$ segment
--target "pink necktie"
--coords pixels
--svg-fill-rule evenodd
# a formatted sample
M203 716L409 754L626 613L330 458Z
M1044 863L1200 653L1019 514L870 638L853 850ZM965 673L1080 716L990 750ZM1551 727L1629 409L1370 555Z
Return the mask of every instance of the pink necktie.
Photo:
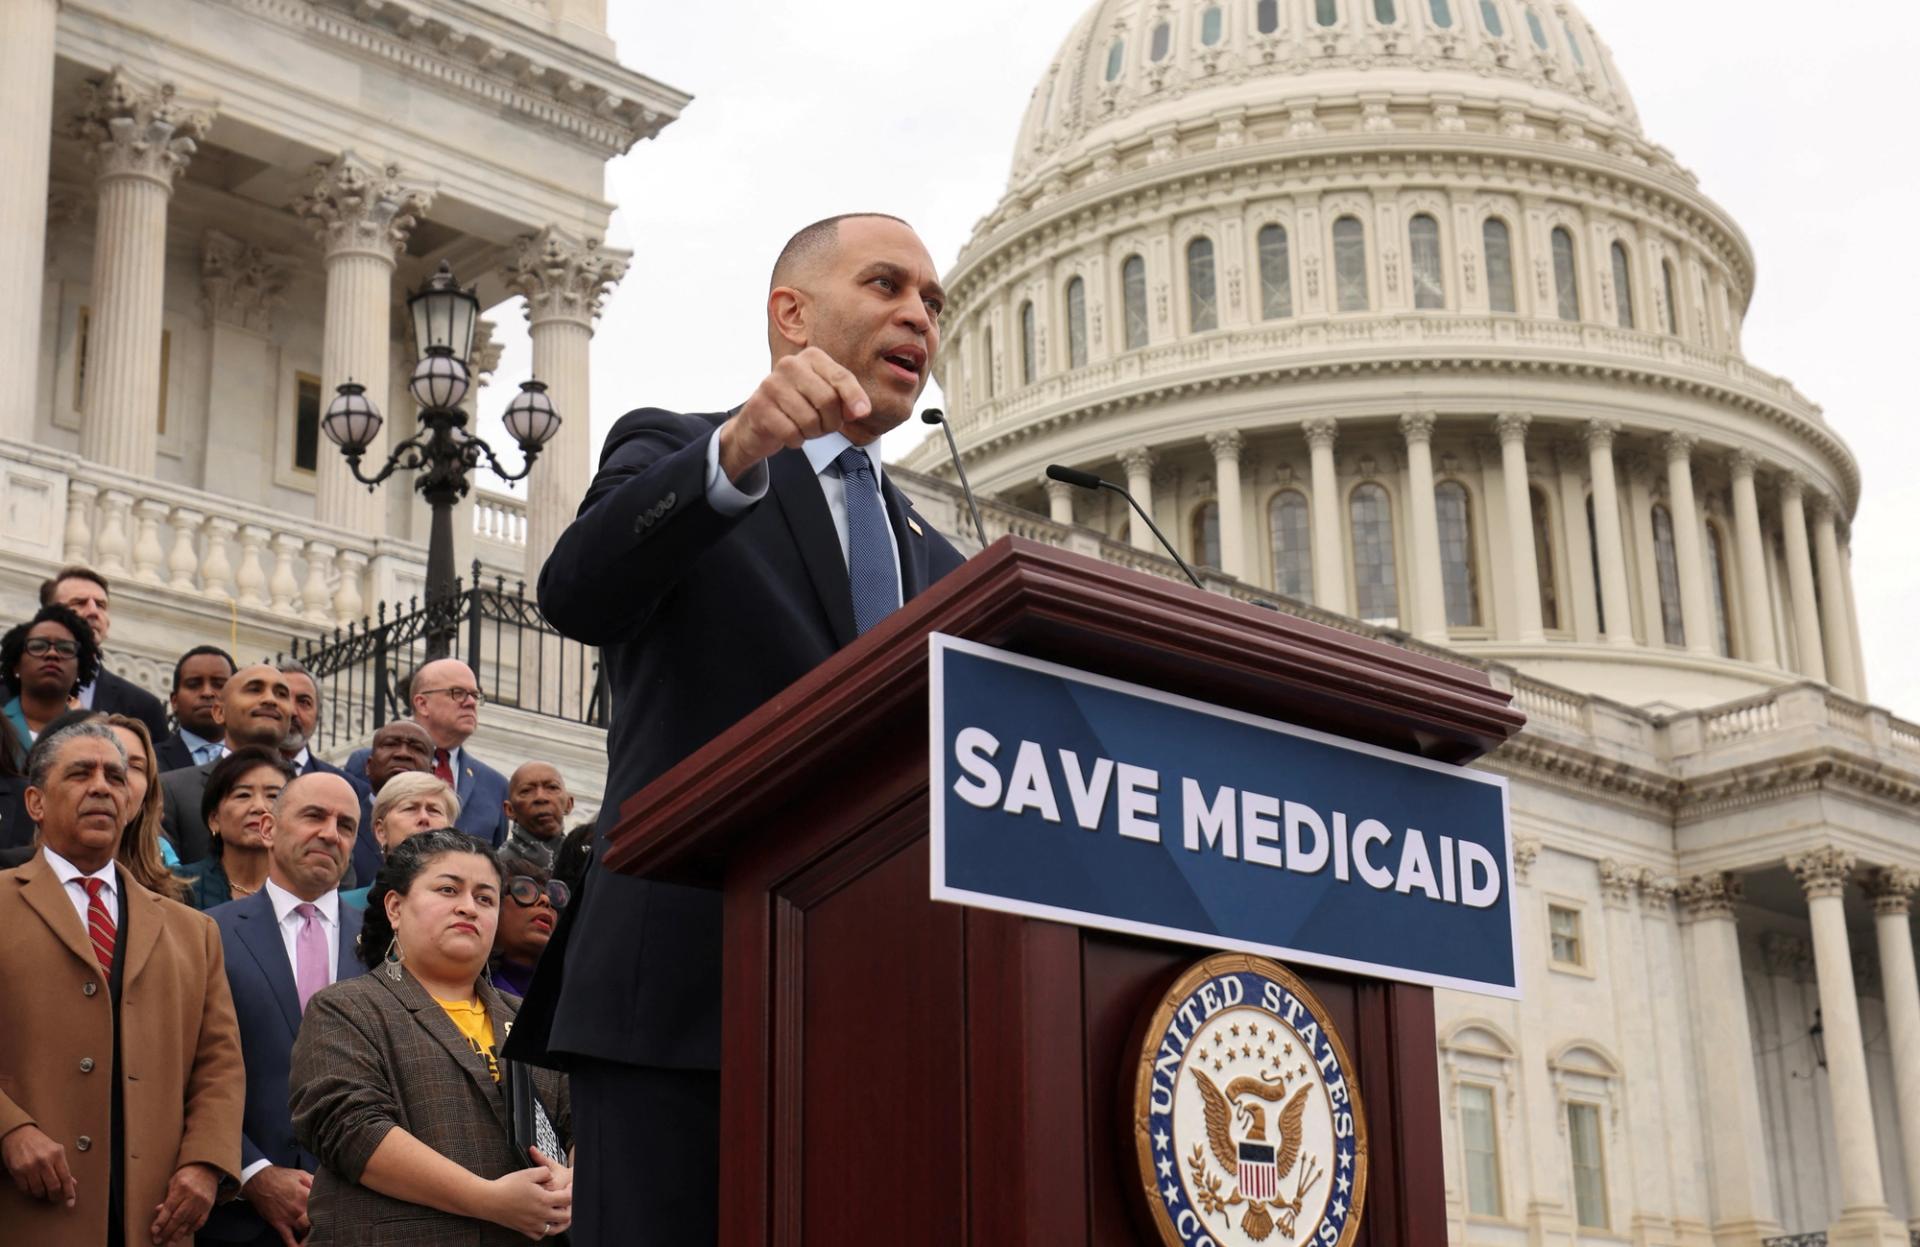
M314 905L310 903L297 904L294 912L304 919L296 935L296 985L300 1006L303 1013L311 996L329 984L328 957L325 932Z

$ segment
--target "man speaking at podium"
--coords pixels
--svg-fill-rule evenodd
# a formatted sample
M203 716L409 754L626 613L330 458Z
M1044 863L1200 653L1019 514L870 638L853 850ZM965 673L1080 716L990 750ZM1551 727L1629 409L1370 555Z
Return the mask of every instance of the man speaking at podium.
M624 801L963 561L882 472L878 438L910 417L937 351L943 294L930 255L909 225L888 215L854 214L821 221L796 233L775 264L766 309L772 370L740 407L715 415L636 409L615 424L576 519L559 539L539 578L540 609L563 635L599 647L614 697L607 791L596 831L601 849L588 881L542 960L508 1051L571 1070L578 1165L571 1241L586 1246L714 1243L717 1236L721 955L720 894L617 875L598 865ZM847 783L861 783L859 759L847 759Z

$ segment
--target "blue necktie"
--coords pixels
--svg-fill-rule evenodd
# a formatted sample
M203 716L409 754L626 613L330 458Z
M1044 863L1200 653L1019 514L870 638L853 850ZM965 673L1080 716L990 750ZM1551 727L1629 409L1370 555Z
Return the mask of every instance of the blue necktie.
M888 531L888 522L867 451L851 446L835 457L844 487L847 522L849 580L857 634L863 634L900 605L898 575Z

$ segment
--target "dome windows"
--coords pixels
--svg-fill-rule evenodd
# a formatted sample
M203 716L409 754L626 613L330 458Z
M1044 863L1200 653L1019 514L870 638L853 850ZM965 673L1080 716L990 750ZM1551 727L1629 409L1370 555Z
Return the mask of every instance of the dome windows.
M1262 34L1273 34L1278 30L1280 22L1280 13L1278 0L1257 0L1255 7L1255 22L1257 31Z
M1398 626L1398 607L1391 506L1387 491L1380 484L1368 481L1357 486L1350 495L1349 514L1353 549L1356 597L1359 617L1372 625Z
M1488 34L1495 38L1504 38L1504 27L1496 0L1479 0L1479 6L1482 22Z
M1336 310L1342 312L1367 311L1369 305L1364 228L1358 217L1347 215L1336 220L1332 226L1336 304Z
M1084 366L1088 361L1087 317L1084 279L1077 276L1069 281L1066 290L1066 304L1069 358L1069 367L1076 368Z
M1210 239L1198 236L1189 243L1186 253L1190 332L1204 332L1218 327L1218 312L1216 291L1214 246Z
M1716 652L1723 657L1733 658L1732 634L1727 574L1727 563L1723 544L1724 536L1718 523L1710 520L1705 524L1706 534L1705 551L1709 585L1711 589Z
M1383 25L1394 25L1397 21L1397 7L1396 0L1373 0L1373 10L1376 21Z
M1267 320L1292 316L1289 247L1288 236L1284 226L1270 224L1262 227L1257 236L1258 265L1260 273L1262 317Z
M1124 69L1125 55L1125 38L1116 36L1109 48L1105 74L1105 80L1110 83L1116 81L1121 75Z
M1220 539L1220 510L1218 502L1208 501L1197 508L1193 514L1189 536L1191 557L1202 566L1218 570L1221 566Z
M1535 551L1541 620L1543 628L1553 630L1561 627L1554 559L1555 546L1552 533L1550 505L1543 491L1535 486L1528 489Z
M1439 226L1432 214L1420 213L1409 221L1409 248L1413 284L1414 304L1417 309L1430 310L1444 308L1443 266Z
M1270 533L1275 591L1302 601L1312 601L1312 572L1309 507L1306 497L1298 490L1289 489L1276 494L1267 508Z
M1584 54L1579 40L1570 22L1564 19L1562 25L1568 46L1577 65L1584 69L1586 65Z
M990 400L996 396L997 388L997 376L992 327L988 326L983 329L982 351L983 361L983 386L986 398Z
M1668 260L1663 260L1661 264L1665 299L1665 320L1666 332L1670 335L1678 337L1678 317L1677 292L1674 265Z
M1315 19L1318 25L1323 28L1330 28L1338 24L1340 18L1338 0L1315 0Z
M1680 591L1674 530L1670 513L1664 505L1656 503L1652 508L1651 519L1660 610L1665 644L1675 647L1684 647L1686 643L1684 624L1680 602Z
M1145 261L1138 255L1127 257L1122 266L1122 288L1124 319L1124 339L1126 349L1131 350L1145 347L1148 343L1148 324Z
M1429 10L1433 26L1439 29L1450 29L1453 25L1453 15L1450 0L1429 0Z
M1169 21L1162 21L1155 26L1151 32L1149 54L1150 60L1156 63L1163 61L1170 51L1171 30Z
M1203 11L1200 24L1200 39L1203 46L1212 47L1218 45L1222 39L1223 29L1223 12L1220 6L1215 3Z
M1627 252L1622 242L1616 241L1611 244L1610 253L1618 325L1622 328L1631 329L1635 327L1634 322L1631 275Z
M1038 377L1037 316L1033 302L1029 299L1021 305L1019 317L1021 338L1021 379L1023 385L1032 385Z
M1566 321L1579 321L1580 313L1574 243L1570 232L1563 226L1554 228L1551 235L1551 249L1558 318Z
M1517 310L1515 298L1510 229L1505 221L1496 217L1488 217L1483 224L1483 247L1485 255L1487 285L1490 311L1497 313L1513 313Z
M1543 24L1536 10L1530 4L1524 12L1530 35L1537 48L1543 51L1549 48L1548 38Z
M1474 562L1470 504L1467 488L1458 481L1446 480L1435 486L1435 502L1441 554L1441 574L1447 626L1452 627L1478 627L1481 623Z

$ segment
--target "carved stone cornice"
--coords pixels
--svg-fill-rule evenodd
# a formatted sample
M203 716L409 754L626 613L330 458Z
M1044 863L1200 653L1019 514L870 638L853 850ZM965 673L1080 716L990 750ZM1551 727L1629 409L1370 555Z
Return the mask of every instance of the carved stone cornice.
M69 127L71 136L84 142L86 157L100 179L138 176L170 189L179 173L184 170L211 125L216 106L212 101L182 98L173 83L152 83L116 66L106 77L83 84L82 102Z
M1316 417L1303 422L1301 429L1310 447L1316 449L1324 447L1329 448L1333 447L1337 439L1338 431L1337 421L1329 417Z
M1846 791L1887 802L1909 812L1920 808L1920 774L1907 773L1830 748L1821 748L1702 776L1677 787L1675 816L1680 823L1692 822L1743 807L1776 801L1785 796L1828 789Z
M376 254L392 261L403 251L412 228L431 205L433 190L403 181L398 166L372 164L349 151L332 160L314 165L310 187L291 206L296 215L310 224L329 257L346 253Z
M516 258L503 272L508 289L525 297L527 320L534 325L549 320L565 320L591 327L608 290L626 274L628 253L604 248L599 238L581 237L551 226L519 239Z
M1541 846L1539 839L1531 837L1515 837L1512 847L1513 871L1516 883L1525 884L1529 881L1530 871L1540 852Z
M1679 782L1657 772L1625 763L1575 746L1554 741L1530 731L1506 741L1488 760L1499 769L1518 775L1523 773L1538 781L1590 798L1608 799L1642 811L1671 816L1682 787Z
M1847 880L1855 864L1854 855L1830 844L1800 855L1787 857L1785 864L1798 880L1809 899L1843 896Z
M281 302L288 277L286 262L256 244L248 243L218 230L208 230L203 239L201 262L202 304L210 323L224 322L261 333L271 332L273 309Z
M504 344L496 340L497 323L483 317L476 319L473 341L468 358L468 366L473 378L472 390L477 390L485 385L497 368L504 350Z
M1603 903L1612 908L1625 908L1629 906L1646 873L1645 868L1626 865L1608 857L1596 863Z
M1920 886L1920 870L1903 867L1891 866L1876 869L1867 873L1862 880L1863 889L1871 900L1876 914L1905 916L1910 912L1912 896Z
M1401 414L1398 423L1399 429L1408 444L1430 443L1437 421L1436 415L1431 412L1420 412Z
M1734 904L1743 897L1743 888L1739 878L1729 872L1717 872L1690 877L1680 881L1678 898L1683 908L1683 917L1689 922L1707 919L1732 919L1734 915Z

